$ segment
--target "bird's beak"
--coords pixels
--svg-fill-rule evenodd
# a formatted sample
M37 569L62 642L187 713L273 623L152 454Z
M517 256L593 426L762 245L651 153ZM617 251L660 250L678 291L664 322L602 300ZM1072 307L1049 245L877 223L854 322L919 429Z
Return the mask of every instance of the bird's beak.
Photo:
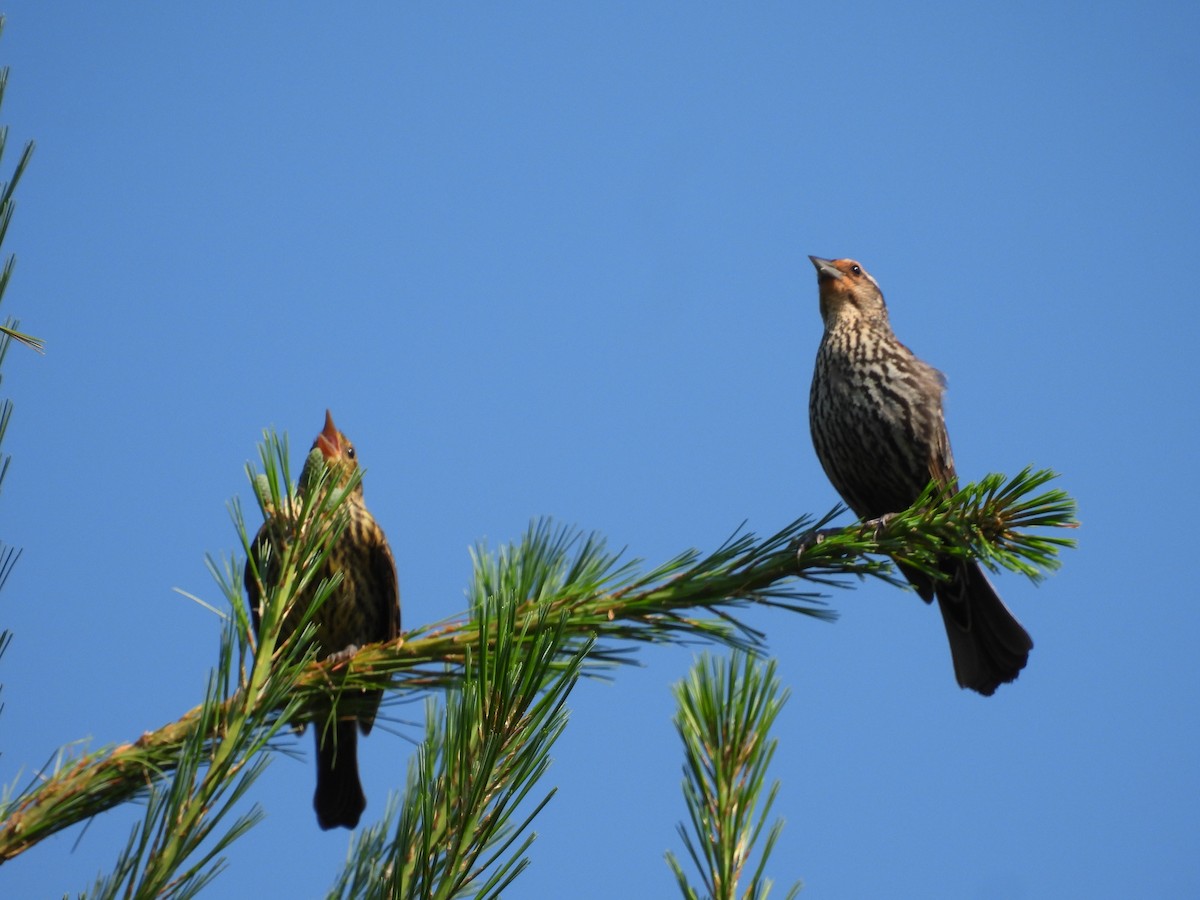
M831 260L825 259L810 255L809 257L818 272L818 281L828 278L840 280L843 276Z
M330 411L327 408L324 428L317 438L316 442L324 457L328 460L332 459L340 455L340 435L334 424Z

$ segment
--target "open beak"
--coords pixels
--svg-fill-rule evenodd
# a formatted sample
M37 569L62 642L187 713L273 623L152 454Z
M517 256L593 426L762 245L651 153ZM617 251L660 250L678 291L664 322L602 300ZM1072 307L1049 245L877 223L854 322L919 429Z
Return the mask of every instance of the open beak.
M341 452L341 437L334 424L330 411L327 408L324 427L317 438L316 443L326 460L331 460L339 456Z
M839 280L844 276L836 267L833 261L810 255L809 257L817 271L819 281L828 278Z

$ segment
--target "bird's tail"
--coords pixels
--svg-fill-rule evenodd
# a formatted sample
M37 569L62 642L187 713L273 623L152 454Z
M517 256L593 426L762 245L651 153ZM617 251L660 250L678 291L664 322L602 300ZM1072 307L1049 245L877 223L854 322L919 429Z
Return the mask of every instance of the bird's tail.
M331 728L323 730L319 725L314 725L317 742L317 783L314 798L314 806L320 827L325 831L337 827L356 828L367 803L360 783L357 762L357 722L353 719L336 721Z
M962 561L946 560L947 573L953 575L950 580L936 583L934 588L948 636L956 677L959 685L990 697L1001 684L1014 681L1025 666L1034 642L1000 599L978 563L973 560Z

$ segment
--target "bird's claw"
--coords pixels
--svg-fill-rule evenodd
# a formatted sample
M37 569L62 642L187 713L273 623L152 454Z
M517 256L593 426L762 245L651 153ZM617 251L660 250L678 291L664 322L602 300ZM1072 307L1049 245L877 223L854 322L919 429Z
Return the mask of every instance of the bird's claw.
M348 661L356 655L361 648L355 644L350 644L341 650L328 656L325 661L331 666L336 666Z
M795 539L795 552L798 565L802 568L801 561L804 554L813 547L822 543L825 539L825 532L818 530L811 530Z
M862 525L865 529L869 529L873 540L878 541L892 520L896 517L896 513L888 513L879 517L863 521Z

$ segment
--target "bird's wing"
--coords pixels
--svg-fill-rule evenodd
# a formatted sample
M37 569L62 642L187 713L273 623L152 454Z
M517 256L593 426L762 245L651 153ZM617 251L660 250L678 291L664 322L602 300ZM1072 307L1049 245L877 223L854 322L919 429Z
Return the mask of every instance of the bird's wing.
M948 432L945 425L944 408L944 395L947 384L944 374L935 368L914 357L915 361L921 366L924 383L924 392L933 399L936 406L934 411L936 426L932 443L929 449L930 455L930 477L939 485L948 487L952 490L957 490L957 477Z
M395 639L400 634L400 601L397 571L393 555L386 540L380 531L378 541L372 543L370 558L372 583L379 586L380 596L376 599L385 612L386 632L377 639L386 641Z
M947 430L943 425L938 431L934 443L931 449L930 472L933 479L937 484L948 487L952 491L957 491L957 477Z

